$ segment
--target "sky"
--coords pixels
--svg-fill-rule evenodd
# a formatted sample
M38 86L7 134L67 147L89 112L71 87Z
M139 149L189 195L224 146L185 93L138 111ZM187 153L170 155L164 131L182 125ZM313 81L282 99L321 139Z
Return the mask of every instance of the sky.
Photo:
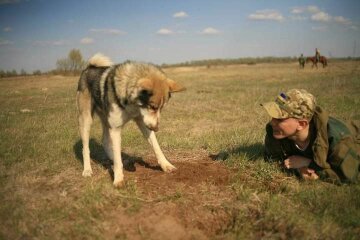
M330 57L358 57L360 53L360 0L354 0L228 0L79 0L75 1L63 0L0 0L0 70L23 70L30 72L35 70L48 71L56 68L56 61L67 57L71 49L79 49L85 60L99 52L110 57L116 64L128 60L151 62L157 64L169 64L197 60L222 58L263 57L267 56L282 57L305 55L314 55L315 48L319 48L321 54Z

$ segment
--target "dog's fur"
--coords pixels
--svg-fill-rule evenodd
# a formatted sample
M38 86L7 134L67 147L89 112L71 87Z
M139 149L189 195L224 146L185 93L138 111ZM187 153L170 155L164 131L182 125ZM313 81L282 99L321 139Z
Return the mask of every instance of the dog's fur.
M159 145L154 132L158 130L161 109L169 100L171 93L186 90L184 88L167 77L161 69L151 64L132 62L129 61L122 64L114 65L110 59L100 54L97 54L90 59L86 68L82 73L79 80L77 94L78 118L83 147L83 153L84 169L82 175L86 177L92 175L92 171L90 163L89 134L94 112L97 113L101 120L103 132L103 145L109 158L113 160L114 186L119 188L123 183L123 166L121 156L121 127L130 120L134 120L143 134L153 148L159 164L164 172L172 172L175 168L165 157Z

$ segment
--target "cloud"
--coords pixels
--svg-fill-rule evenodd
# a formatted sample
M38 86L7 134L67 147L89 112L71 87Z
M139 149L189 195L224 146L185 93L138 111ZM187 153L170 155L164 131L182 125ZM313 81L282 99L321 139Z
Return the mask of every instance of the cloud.
M188 17L188 14L185 12L183 11L179 11L181 12L178 12L174 14L173 15L174 18L184 18Z
M12 30L12 28L10 27L7 27L3 28L3 31L6 32L11 32Z
M334 21L341 24L347 25L351 25L352 23L350 20L345 18L341 16L336 16L335 18L334 16Z
M11 45L13 44L13 42L3 39L0 38L0 46Z
M345 18L341 16L337 16L333 17L334 21L339 24L341 24L348 27L346 28L349 29L357 31L358 29L359 28L355 25L353 23L350 19Z
M310 6L294 7L292 8L291 13L296 15L300 14L304 14L308 15L309 13L311 21L324 22L331 22L334 18L332 16L325 12L320 10L320 8L314 5L308 5ZM342 17L337 17L335 18L334 19L335 21L340 23L344 23L348 20ZM305 20L308 18L301 16L292 16L291 19L296 20Z
M90 32L99 33L113 35L123 35L127 34L126 32L116 29L98 29L92 28L94 29L90 29Z
M264 9L266 10L259 10L254 13L249 15L248 18L252 20L265 20L276 21L280 21L280 22L284 20L284 18L281 13L280 13L276 10L268 9Z
M306 8L308 12L312 13L316 13L320 12L320 10L317 6L311 5L310 6L306 6L308 7Z
M306 13L306 7L293 7L291 11L291 14L295 14L290 16L290 19L296 21L303 21L308 19L308 17L301 15Z
M333 22L347 26L348 29L357 30L357 28L350 19L348 19L342 16L336 16L334 17L324 11L321 11L320 8L314 5L310 5L308 6L294 7L291 9L291 13L295 15L290 16L290 19L295 20L301 21L302 20L307 20L309 17L312 21L316 22L329 23L335 23ZM312 30L315 31L321 31L328 30L324 27L313 27Z
M200 33L204 35L216 35L220 34L220 31L214 28L210 27L203 29Z
M171 35L175 33L171 30L164 28L162 28L158 30L157 33L157 34L162 35Z
M311 20L315 21L324 22L329 22L331 20L331 16L328 14L324 12L319 12L315 14L314 13L311 17Z
M304 7L293 7L291 11L292 14L299 14L304 13L305 9Z
M293 20L307 20L308 18L307 16L309 16L312 21L323 22L329 22L333 19L332 18L329 14L325 12L320 10L319 7L318 7L314 5L311 5L307 6L293 7L290 12L296 16L291 16L289 17ZM343 19L342 19L338 21L345 20ZM307 15L306 16L302 16L305 15Z
M291 9L291 13L294 14L303 14L308 13L313 14L317 13L321 11L318 7L313 5L308 5L310 6L300 6L294 7Z
M90 44L94 43L94 40L92 38L84 37L86 38L82 38L80 41L81 44Z

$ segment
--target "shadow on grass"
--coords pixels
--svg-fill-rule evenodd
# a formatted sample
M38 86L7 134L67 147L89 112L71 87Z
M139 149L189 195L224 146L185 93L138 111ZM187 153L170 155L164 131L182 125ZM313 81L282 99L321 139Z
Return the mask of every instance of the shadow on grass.
M225 149L227 150L221 150L219 153L210 155L210 158L214 160L226 160L232 155L242 155L247 156L247 157L250 161L254 161L255 160L263 157L264 147L262 143L254 143L256 144L246 145L242 145L235 148Z
M95 140L91 138L89 144L91 154L90 155L91 159L97 164L102 166L103 168L107 169L113 180L114 174L112 169L113 161L107 157L102 145ZM146 168L153 169L151 170L161 171L161 166L153 166L147 163L140 157L132 156L122 152L121 155L122 156L123 168L127 171L131 172L135 172L136 168L135 163ZM77 160L83 164L82 145L81 139L74 144L73 149L76 156Z

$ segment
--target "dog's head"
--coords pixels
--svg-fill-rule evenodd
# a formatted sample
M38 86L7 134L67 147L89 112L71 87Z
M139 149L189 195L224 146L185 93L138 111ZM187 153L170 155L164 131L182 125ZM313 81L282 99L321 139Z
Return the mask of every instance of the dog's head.
M138 82L138 90L139 88L138 97L138 104L140 107L140 113L144 123L149 129L154 131L158 131L158 129L160 118L160 113L162 109L169 100L172 93L183 91L186 89L174 81L168 78L164 74L160 74L153 74L140 79Z

